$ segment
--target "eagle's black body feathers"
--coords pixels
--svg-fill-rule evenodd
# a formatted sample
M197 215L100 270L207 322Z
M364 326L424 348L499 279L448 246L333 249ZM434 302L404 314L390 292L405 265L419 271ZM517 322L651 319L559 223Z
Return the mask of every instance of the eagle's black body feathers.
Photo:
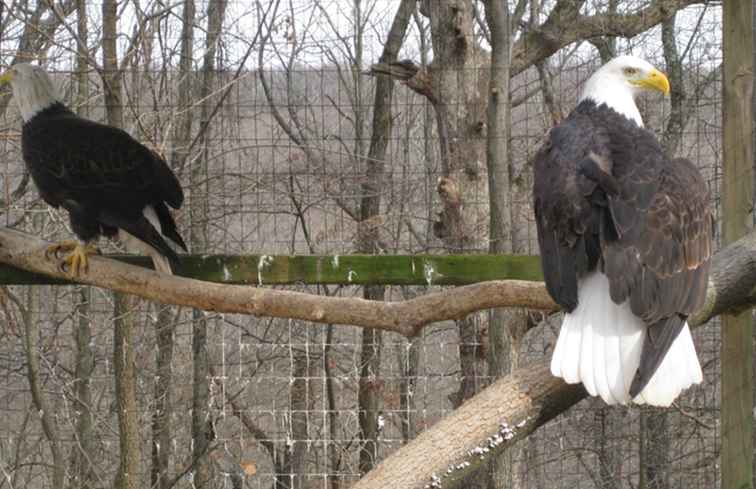
M89 241L100 235L114 236L120 228L150 245L176 266L179 258L162 237L168 237L186 251L186 246L166 205L178 210L183 201L183 192L177 179L164 160L120 129L98 123L79 117L60 103L55 103L36 114L23 125L22 146L24 159L42 198L51 206L64 208L69 212L72 229L82 241ZM157 229L144 217L144 211L149 205L155 210L161 229Z
M618 305L628 300L633 314L642 319L647 326L639 367L633 380L629 395L636 396L649 381L680 331L686 318L704 301L711 253L712 217L707 186L697 169L686 159L668 159L653 134L606 106L585 99L561 124L552 129L547 142L535 157L534 204L545 279L549 294L569 313L578 304L578 280L597 267L608 277L611 300Z

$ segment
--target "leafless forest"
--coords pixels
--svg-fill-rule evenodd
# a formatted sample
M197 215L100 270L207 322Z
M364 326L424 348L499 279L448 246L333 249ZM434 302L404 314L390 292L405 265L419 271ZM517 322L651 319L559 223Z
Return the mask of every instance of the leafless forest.
M626 51L644 57L669 74L673 89L669 100L652 96L640 102L647 125L659 135L669 153L692 158L707 177L718 206L720 161L721 5L693 0L509 0L507 19L495 18L492 0L70 0L3 0L0 4L0 67L27 60L49 68L68 104L82 115L121 127L163 155L181 179L188 199L176 218L193 254L538 253L529 200L531 175L528 163L548 128L571 110L582 82L604 60ZM499 376L550 354L560 318L519 310L496 310L430 326L413 340L368 329L209 313L130 299L102 289L72 286L10 286L0 288L0 488L347 488L398 447L410 441ZM719 487L719 329L709 324L694 332L706 379L668 410L611 407L586 399L462 484L467 488L705 489ZM20 151L21 120L7 90L0 94L1 210L5 224L51 240L71 236L67 215L47 208L25 173ZM425 287L298 286L311 293L396 301L436 290L431 278ZM488 118L492 36L502 33L511 43L511 57L493 53L499 98L499 123ZM117 251L117 244L101 241L104 251Z

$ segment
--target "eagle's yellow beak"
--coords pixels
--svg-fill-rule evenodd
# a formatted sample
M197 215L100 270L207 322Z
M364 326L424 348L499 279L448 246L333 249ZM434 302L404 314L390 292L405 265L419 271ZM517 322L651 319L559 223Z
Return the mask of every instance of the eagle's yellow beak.
M654 68L645 78L638 79L635 84L644 88L653 89L660 91L665 95L669 95L670 89L670 85L668 79L664 73Z
M10 83L13 78L14 73L13 70L8 70L0 76L0 86L6 84L6 83Z

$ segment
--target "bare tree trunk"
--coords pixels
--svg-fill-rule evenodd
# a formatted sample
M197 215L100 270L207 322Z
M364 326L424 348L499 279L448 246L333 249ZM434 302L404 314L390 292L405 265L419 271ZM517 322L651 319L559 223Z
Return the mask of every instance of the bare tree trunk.
M76 359L74 375L74 402L76 417L75 435L77 443L71 455L71 486L86 489L93 487L96 483L94 462L96 458L96 451L93 426L92 397L90 384L95 365L92 344L91 320L89 318L89 304L91 297L90 287L82 287L77 290L74 308L75 314L74 340L76 347ZM88 36L88 23L86 0L76 0L78 48L76 62L76 112L85 118L89 112L89 86L87 42Z
M670 487L670 459L670 438L668 422L668 416L660 409L644 408L640 418L640 469L639 489L666 489ZM607 475L602 471L602 480ZM645 412L649 410L658 412ZM606 487L616 487L612 485Z
M462 0L440 0L424 4L430 20L432 41L435 58L429 67L432 93L430 98L436 114L443 177L439 180L438 189L443 208L434 224L434 234L441 239L449 251L458 252L472 245L481 237L474 234L483 216L474 204L476 196L483 193L486 182L482 177L484 156L483 131L486 125L485 116L487 77L482 73L487 66L483 55L476 43L473 32L473 16L471 2ZM458 406L482 387L479 383L485 372L487 334L475 315L456 321L459 332L461 381L459 390L451 397L454 405Z
M131 311L134 300L123 294L114 293L114 354L115 393L119 427L120 463L115 482L116 489L135 489L141 486L139 478L140 444L139 438L136 393L136 379L133 346L130 342L134 336L134 318ZM102 75L106 116L109 124L116 127L123 127L123 116L121 74L118 67L116 46L117 28L117 0L102 0L102 34L103 70Z
M358 399L361 448L359 462L359 469L361 474L365 474L377 464L378 438L379 434L378 425L378 416L381 409L382 385L379 381L381 358L382 335L380 330L369 328L365 328L362 333L360 363L361 367L359 383ZM378 300L383 301L385 288L381 286L365 286L364 299Z
M439 0L424 3L421 12L427 13L431 27L431 38L435 57L430 66L431 100L436 114L442 171L444 175L439 181L438 190L443 208L434 227L434 234L441 239L449 252L459 252L471 246L480 248L482 221L488 216L484 207L475 205L476 196L485 195L487 182L483 174L485 157L484 137L486 125L485 113L488 100L488 63L475 38L473 30L474 16L472 4L469 0ZM487 331L480 323L480 315L472 315L457 321L460 345L459 349L461 377L460 388L451 398L456 408L482 388L486 372ZM488 477L477 477L468 481L468 487L486 487Z
M93 426L92 399L90 383L92 374L95 366L94 353L92 346L91 322L89 318L89 304L91 291L89 287L80 287L77 292L76 303L74 307L75 315L75 322L74 339L76 346L76 359L74 377L74 402L76 417L76 446L72 453L71 486L85 489L93 487L96 483L94 462L97 458Z
M174 326L170 308L157 305L159 309L155 326L155 339L157 348L156 357L156 376L154 390L154 404L151 423L152 443L151 458L152 462L150 479L152 489L168 489L170 479L170 462L172 451L171 415L173 410L171 391L173 378L172 373L172 365L174 340L173 336Z
M194 368L192 410L192 430L194 469L194 484L199 489L209 488L212 477L212 467L208 452L215 435L208 404L209 396L210 371L207 340L207 321L202 311L193 310L193 362ZM202 141L203 154L191 168L191 199L189 208L191 221L190 244L193 252L205 252L209 244L209 212L208 169L209 149L207 143L207 132L205 130ZM206 127L210 116L210 95L215 77L217 45L224 19L227 1L221 0L208 3L207 11L208 25L202 71L202 83L200 87L201 110L200 119L200 128Z
M289 489L303 489L307 486L306 467L309 442L309 419L308 412L311 408L307 400L312 399L312 394L308 392L310 371L309 365L310 361L307 351L295 350L293 354L293 370L290 375L293 380L290 387L291 435L292 442L290 460L288 465L290 481Z
M32 400L35 408L39 414L43 432L49 444L50 451L52 455L52 487L64 488L66 468L57 425L54 418L54 412L44 394L40 370L40 347L38 342L40 337L40 318L32 316L33 312L39 310L39 288L29 288L28 308L24 307L20 301L16 302L24 324L24 343L26 358L27 372Z
M114 293L114 345L113 360L115 380L115 392L118 420L120 447L120 463L114 485L116 489L136 489L141 487L140 474L140 443L138 425L138 409L136 395L135 353L132 341L134 337L134 317L132 313L135 299L124 294Z
M510 86L511 24L508 4L494 0L486 0L485 5L485 16L491 38L492 50L487 113L488 129L486 137L486 159L487 163L490 218L489 223L489 253L512 253L515 236L513 222L517 217L512 200L511 163L509 142L510 134ZM521 342L527 327L527 317L519 310L497 308L489 312L488 339L488 361L489 375L493 380L509 373L519 365L519 354ZM501 489L517 487L514 452L510 450L493 459L489 465L488 489Z
M375 221L381 211L381 193L384 187L385 162L386 152L392 129L393 80L387 77L377 77L373 110L372 134L366 163L367 167L365 180L362 186L362 198L360 208L360 230L359 251L366 253L380 252L378 226ZM358 395L361 448L359 464L360 473L365 473L372 469L377 462L378 440L379 435L378 418L381 408L381 384L376 381L380 373L382 335L379 330L366 329L362 331L361 354L361 371ZM394 19L380 59L381 62L395 62L401 46L416 2L409 0L402 0ZM363 295L365 299L383 301L385 296L385 286L366 286ZM362 73L362 34L361 29L358 34L354 72ZM365 20L361 18L361 0L355 0L356 25L363 25ZM362 114L360 106L364 94L359 88L356 98L356 114ZM362 123L358 123L358 135L362 133Z
M193 73L193 55L195 11L195 0L185 0L182 16L181 53L179 65L177 92L177 108L174 122L173 149L170 157L171 167L177 168L183 165L188 155L187 152L190 141L193 117L189 109L192 103Z
M326 392L328 411L328 441L326 444L326 456L328 459L328 477L330 485L330 489L340 489L340 480L338 473L341 467L341 461L340 448L337 444L338 438L338 408L336 397L333 367L336 365L332 355L334 325L327 325L326 344L324 348L324 371L326 378Z
M103 0L102 7L102 49L103 61L102 66L103 70L102 74L106 117L109 125L121 128L124 122L123 115L122 92L121 73L118 66L116 41L117 37L117 0Z
M401 367L400 396L400 408L402 439L405 443L415 438L417 434L416 426L413 414L416 410L416 395L417 377L419 372L420 358L420 340L416 338L408 339L406 352L399 355L399 360Z
M173 333L174 329L172 309L158 305L158 314L155 326L155 335L157 348L156 357L156 380L154 388L154 410L152 419L151 486L155 489L168 489L170 481L170 462L173 450L171 420L171 416L173 409L171 391L173 376L172 366L174 342ZM169 161L172 168L177 168L183 165L187 155L187 148L191 137L192 119L189 108L191 104L195 7L193 0L186 0L183 7L182 18L181 51L178 76L178 105L174 122L173 147Z

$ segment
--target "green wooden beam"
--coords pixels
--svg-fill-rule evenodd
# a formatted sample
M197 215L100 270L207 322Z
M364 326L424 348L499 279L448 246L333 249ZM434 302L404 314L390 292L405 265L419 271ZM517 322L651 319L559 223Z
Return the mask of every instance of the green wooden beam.
M479 255L335 255L331 256L289 255L185 255L181 257L181 268L176 275L214 282L233 284L264 285L317 284L362 285L370 284L391 285L463 285L482 281L512 279L535 281L543 281L539 258L535 256ZM65 282L0 264L0 285L36 285L65 284ZM124 255L109 255L109 257L132 264L152 268L150 258Z

